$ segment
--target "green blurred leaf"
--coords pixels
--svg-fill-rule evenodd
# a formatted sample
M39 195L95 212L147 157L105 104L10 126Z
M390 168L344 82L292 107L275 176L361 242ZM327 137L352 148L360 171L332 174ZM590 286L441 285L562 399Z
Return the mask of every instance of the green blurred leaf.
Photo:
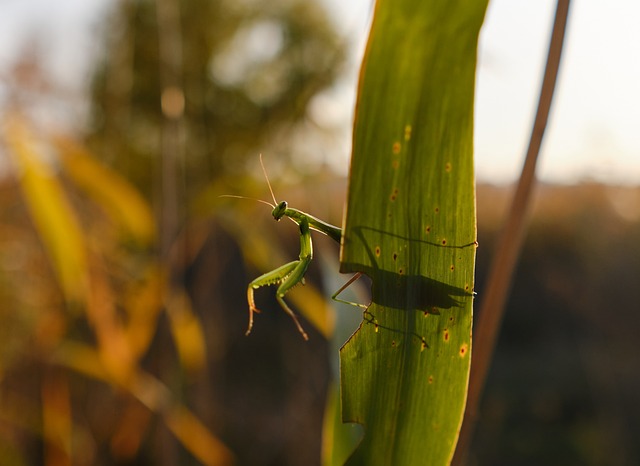
M454 1L380 0L376 5L375 16L361 75L341 266L342 272L364 272L372 278L372 303L358 332L341 349L343 420L365 425L365 438L347 464L386 465L446 465L452 457L464 410L469 372L476 231L473 162L473 105L477 39L488 2L465 0Z
M339 386L335 383L330 383L328 388L323 425L322 454L321 464L324 466L342 466L353 452L363 437L362 427L355 424L343 424L341 414L342 412L339 393Z

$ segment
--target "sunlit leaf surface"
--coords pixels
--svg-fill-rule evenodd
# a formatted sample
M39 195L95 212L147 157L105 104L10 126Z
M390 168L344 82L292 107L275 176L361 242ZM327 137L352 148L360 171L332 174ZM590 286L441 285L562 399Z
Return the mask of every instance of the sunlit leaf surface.
M372 303L359 330L341 349L341 378L344 421L363 423L366 436L347 464L386 465L447 465L453 453L464 409L470 363L472 306L476 232L473 163L473 104L477 40L487 1L458 1L382 0L377 3L371 34L361 73L341 267L343 272L363 272L372 278Z

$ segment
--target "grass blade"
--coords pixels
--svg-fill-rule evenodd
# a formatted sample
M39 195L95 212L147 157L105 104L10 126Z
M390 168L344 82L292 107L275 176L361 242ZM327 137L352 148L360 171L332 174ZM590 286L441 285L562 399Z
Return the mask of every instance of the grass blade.
M372 278L372 303L360 328L341 350L343 420L365 424L365 438L347 464L386 465L447 465L453 454L465 404L470 361L472 298L476 232L473 163L473 105L477 40L487 1L455 1L381 0L377 4L369 42L361 73L341 267L342 272L363 272Z

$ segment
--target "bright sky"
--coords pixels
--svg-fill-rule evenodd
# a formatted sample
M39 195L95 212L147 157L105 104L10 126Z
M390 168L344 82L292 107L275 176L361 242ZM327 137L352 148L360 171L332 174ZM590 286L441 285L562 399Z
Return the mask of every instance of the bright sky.
M541 155L540 176L549 181L572 181L590 179L612 182L640 183L640 39L640 3L636 0L611 0L607 2L595 1L572 1L563 59L550 120ZM535 110L556 2L548 0L492 0L481 38L477 96L476 140L477 168L480 177L489 179L494 175L512 177L519 172Z
M572 1L562 64L550 119L539 162L539 175L543 180L569 183L592 179L613 183L640 183L640 26L640 3L636 0L611 0L607 2L595 1ZM507 182L516 178L521 168L537 103L556 2L551 0L490 0L488 11L481 34L477 83L475 135L476 169L479 180L491 182ZM370 14L370 0L324 0L330 4L344 27L360 38L364 38ZM363 39L356 46L359 60L363 45Z
M609 182L640 183L640 29L640 3L636 0L572 1L566 46L550 124L543 146L539 173L545 181L573 182L592 179ZM503 182L512 180L519 174L537 100L555 5L553 0L491 0L480 43L476 114L476 166L480 181ZM58 0L54 2L42 0L0 0L0 78L20 50L19 43L34 33L47 45L46 65L56 81L72 89L82 86L91 66L90 55L101 27L100 14L109 2L105 0ZM345 132L332 165L346 168L349 151L350 131L358 64L366 37L371 7L371 0L322 0L329 5L337 23L353 47L353 69L339 87L322 98L322 110L330 116L344 120Z

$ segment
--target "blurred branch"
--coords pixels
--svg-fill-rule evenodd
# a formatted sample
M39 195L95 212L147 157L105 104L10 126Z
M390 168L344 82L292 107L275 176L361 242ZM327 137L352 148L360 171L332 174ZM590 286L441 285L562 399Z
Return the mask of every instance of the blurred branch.
M159 58L160 101L162 114L162 122L160 128L160 178L158 198L160 233L160 260L168 278L168 289L171 290L174 280L178 279L175 269L175 258L171 258L172 248L179 252L178 258L183 253L186 242L176 243L179 229L183 219L179 213L179 207L185 203L184 186L180 182L184 175L184 147L181 140L185 100L182 84L182 71L183 49L180 19L180 0L155 0L156 9ZM178 461L178 454L174 444L163 429L160 433L162 447L161 464L172 464ZM171 422L165 414L166 425L171 430ZM190 437L176 435L183 441ZM171 307L164 306L170 316ZM161 359L167 359L167 355L161 355Z
M180 188L180 173L183 173L183 146L181 142L182 126L182 119L184 111L184 92L181 85L182 67L182 44L180 20L180 7L177 0L156 0L156 7L158 30L159 62L159 72L161 88L160 103L164 119L161 130L161 181L160 188L161 230L160 247L161 257L166 260L177 234L180 222L178 209L184 199L183 194L184 190Z
M522 172L503 231L489 272L488 285L482 304L478 313L478 319L474 333L473 361L471 368L467 407L453 464L459 465L463 463L471 442L477 420L478 408L488 371L495 349L508 295L526 231L531 203L530 201L535 179L535 169L548 119L557 78L568 16L570 0L558 0L545 71L536 115Z

